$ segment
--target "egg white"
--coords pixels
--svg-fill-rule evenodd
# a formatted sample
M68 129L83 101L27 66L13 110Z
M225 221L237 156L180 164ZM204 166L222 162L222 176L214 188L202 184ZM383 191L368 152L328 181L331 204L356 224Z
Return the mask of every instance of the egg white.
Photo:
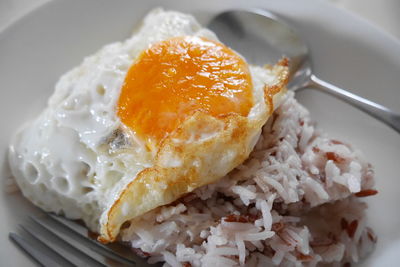
M144 143L122 124L116 114L116 107L121 88L128 70L142 51L153 43L174 37L186 35L205 37L212 40L217 40L216 36L210 31L201 27L192 16L179 13L157 9L147 15L141 28L128 40L107 45L95 54L84 59L83 63L61 77L45 109L37 119L24 125L15 136L10 146L9 160L12 172L25 197L44 210L63 214L71 219L82 219L94 232L99 230L100 218L118 198L121 191L140 171L153 165L153 155L145 149ZM266 110L263 90L266 83L272 83L276 77L270 70L260 67L250 66L253 86L254 105L249 114L249 119ZM171 164L179 164L179 159L173 159Z

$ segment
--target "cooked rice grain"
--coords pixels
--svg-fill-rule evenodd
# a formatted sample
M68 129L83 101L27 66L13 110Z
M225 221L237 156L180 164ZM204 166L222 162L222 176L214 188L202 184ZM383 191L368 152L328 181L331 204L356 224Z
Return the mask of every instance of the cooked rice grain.
M344 142L331 139L317 131L310 119L308 111L294 100L293 93L288 93L287 98L275 112L264 127L260 138L248 160L218 182L198 189L170 205L158 208L131 222L130 227L122 231L121 240L130 242L133 247L151 255L149 262L165 261L165 266L237 266L315 266L323 263L331 265L357 261L372 250L377 238L366 225L365 216L366 205L352 194L359 192L363 195L374 194L373 185L373 170L360 153Z

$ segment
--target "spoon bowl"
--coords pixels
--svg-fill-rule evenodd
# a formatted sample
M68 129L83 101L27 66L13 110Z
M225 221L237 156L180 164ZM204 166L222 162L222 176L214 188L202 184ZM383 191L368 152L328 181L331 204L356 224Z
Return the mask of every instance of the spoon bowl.
M400 133L400 115L381 105L347 91L320 79L313 74L312 69L312 61L310 56L310 52L306 43L297 32L276 15L268 11L260 9L255 9L251 10L235 10L222 12L213 18L207 26L216 33L222 42L227 44L240 53L247 59L249 63L257 65L263 65L268 62L276 62L283 57L289 58L289 80L288 89L296 91L308 88L313 88L329 94L342 100L363 111L384 123L399 133Z

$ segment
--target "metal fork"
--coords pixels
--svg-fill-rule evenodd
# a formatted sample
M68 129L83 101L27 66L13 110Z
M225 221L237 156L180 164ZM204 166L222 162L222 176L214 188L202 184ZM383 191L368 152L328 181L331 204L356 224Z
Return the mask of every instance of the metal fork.
M9 238L24 251L41 265L46 267L67 266L156 266L147 263L146 260L135 255L128 247L118 244L104 245L88 237L88 231L84 226L53 214L43 213L43 215L37 216L30 216L24 224L20 224L18 233L10 233Z

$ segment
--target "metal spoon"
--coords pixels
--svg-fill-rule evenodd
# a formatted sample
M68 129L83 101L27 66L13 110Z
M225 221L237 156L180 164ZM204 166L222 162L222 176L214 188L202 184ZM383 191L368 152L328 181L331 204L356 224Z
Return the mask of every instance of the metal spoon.
M388 125L400 134L400 115L381 105L347 91L320 79L313 74L312 69L312 63L307 45L295 31L275 15L267 11L258 9L256 10L238 10L223 12L213 18L209 24L209 28L215 32L221 40L239 52L251 63L259 65L279 60L283 56L289 57L290 63L289 67L290 73L288 89L296 91L308 88L314 88L334 96L346 102Z

